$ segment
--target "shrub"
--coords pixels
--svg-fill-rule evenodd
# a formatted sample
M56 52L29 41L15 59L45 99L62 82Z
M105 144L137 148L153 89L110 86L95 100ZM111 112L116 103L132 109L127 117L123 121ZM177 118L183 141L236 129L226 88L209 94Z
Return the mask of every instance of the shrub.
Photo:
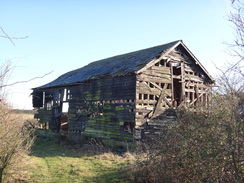
M184 110L178 111L180 122L177 124L168 125L166 134L139 144L139 153L137 163L130 167L130 179L136 182L168 182L166 183L175 182L173 183L182 182L240 182L244 181L244 128L243 117L237 112L240 102L240 98L233 96L226 96L216 95L214 98L212 107L210 111L193 110L195 111Z
M17 182L21 180L21 179L25 179L27 175L26 168L27 163L26 159L29 152L29 149L33 142L33 137L32 135L33 129L29 127L24 125L25 123L20 114L16 114L8 105L2 102L0 105L0 163L0 182L4 181L7 182Z

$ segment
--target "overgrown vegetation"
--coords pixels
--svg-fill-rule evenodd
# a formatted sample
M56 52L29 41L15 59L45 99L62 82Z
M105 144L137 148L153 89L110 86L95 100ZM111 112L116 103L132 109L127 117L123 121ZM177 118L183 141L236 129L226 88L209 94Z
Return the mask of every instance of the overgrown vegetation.
M29 150L33 142L33 137L32 135L33 129L26 125L25 121L21 115L14 113L8 105L2 102L0 105L0 182L17 182L23 179L26 179L27 174L28 160L28 156Z
M235 66L221 72L217 79L218 88L213 91L212 100L208 109L196 108L189 110L182 109L178 110L179 122L176 124L167 125L164 135L139 144L138 149L139 154L136 163L129 168L130 180L134 182L153 182L157 183L164 182L170 183L191 182L230 182L239 183L244 182L244 89L244 83L243 72L241 72L241 68L235 69Z
M160 137L141 144L140 148L141 156L137 156L137 163L127 172L131 172L131 179L135 182L175 182L244 182L244 125L243 116L241 117L238 112L238 104L237 99L230 103L220 96L218 96L213 109L208 111L184 111L186 110L180 111L180 117L181 121L175 125L168 126L167 133Z
M0 182L17 182L26 179L27 174L26 169L28 166L28 154L34 138L32 134L34 129L31 126L27 125L25 120L21 114L17 114L8 104L6 100L5 91L6 82L11 71L11 67L10 63L6 63L1 66L0 73Z

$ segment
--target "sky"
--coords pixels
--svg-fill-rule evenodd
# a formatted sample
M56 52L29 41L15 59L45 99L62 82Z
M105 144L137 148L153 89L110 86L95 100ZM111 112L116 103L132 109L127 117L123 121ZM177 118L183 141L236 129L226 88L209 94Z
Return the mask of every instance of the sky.
M218 70L216 66L220 68L228 61L232 59L226 52L226 46L223 42L232 42L234 38L231 26L227 19L231 9L229 0L206 0L202 1L190 0L176 0L172 1L162 0L78 0L44 0L40 1L26 0L0 0L0 27L11 37L19 38L29 36L24 39L12 39L14 46L9 39L0 38L0 67L7 63L6 62L10 61L12 66L11 75L8 80L9 84L21 81L32 80L7 87L4 92L8 94L5 100L12 104L14 108L25 109L32 109L32 105L31 88L37 87L52 81L61 75L67 72L84 66L94 61L159 45L178 40L183 40L184 43L214 78ZM0 29L0 37L5 35ZM44 77L46 73L51 73Z

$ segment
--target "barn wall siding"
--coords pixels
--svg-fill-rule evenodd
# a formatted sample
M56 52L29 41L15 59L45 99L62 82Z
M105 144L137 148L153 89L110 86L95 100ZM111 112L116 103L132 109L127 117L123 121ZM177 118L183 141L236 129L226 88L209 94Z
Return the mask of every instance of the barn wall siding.
M177 118L175 110L180 107L193 108L200 106L203 108L206 107L209 102L211 89L211 85L206 78L205 74L201 69L184 49L180 47L171 52L153 65L137 75L136 90L136 115L135 120L136 122L135 139L148 138L164 132L164 127L171 123L177 123Z
M163 130L162 126L170 121L166 117L165 110L166 110L173 106L171 105L172 101L172 88L171 84L172 80L172 76L171 72L170 65L167 61L162 59L149 68L138 75L137 74L137 78L136 87L137 87L136 94L136 116L135 120L136 122L135 139L147 138L157 134L161 133ZM160 115L160 120L157 119L157 123L155 120L151 120L152 117L154 119ZM149 119L151 121L149 124Z
M134 121L135 81L135 76L133 75L120 77L108 78L97 80L93 80L89 82L82 84L79 86L70 88L70 93L72 94L72 98L69 102L69 109L68 113L69 129L70 132L79 133L90 134L94 136L101 137L118 139L125 140L133 140Z

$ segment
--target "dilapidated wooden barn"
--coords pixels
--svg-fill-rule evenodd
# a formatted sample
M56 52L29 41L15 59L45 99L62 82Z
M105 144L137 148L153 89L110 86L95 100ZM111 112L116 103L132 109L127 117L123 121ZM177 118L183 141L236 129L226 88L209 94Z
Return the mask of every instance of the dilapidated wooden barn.
M88 134L96 137L109 138L123 140L129 140L145 138L157 134L162 133L162 127L177 119L173 111L179 107L194 108L197 104L206 108L210 99L211 86L215 82L202 65L181 40L174 42L113 57L93 62L81 68L69 72L62 75L55 80L45 85L33 89L33 107L37 110L35 117L42 123L47 123L51 129L57 132L61 130L70 133L75 133Z

